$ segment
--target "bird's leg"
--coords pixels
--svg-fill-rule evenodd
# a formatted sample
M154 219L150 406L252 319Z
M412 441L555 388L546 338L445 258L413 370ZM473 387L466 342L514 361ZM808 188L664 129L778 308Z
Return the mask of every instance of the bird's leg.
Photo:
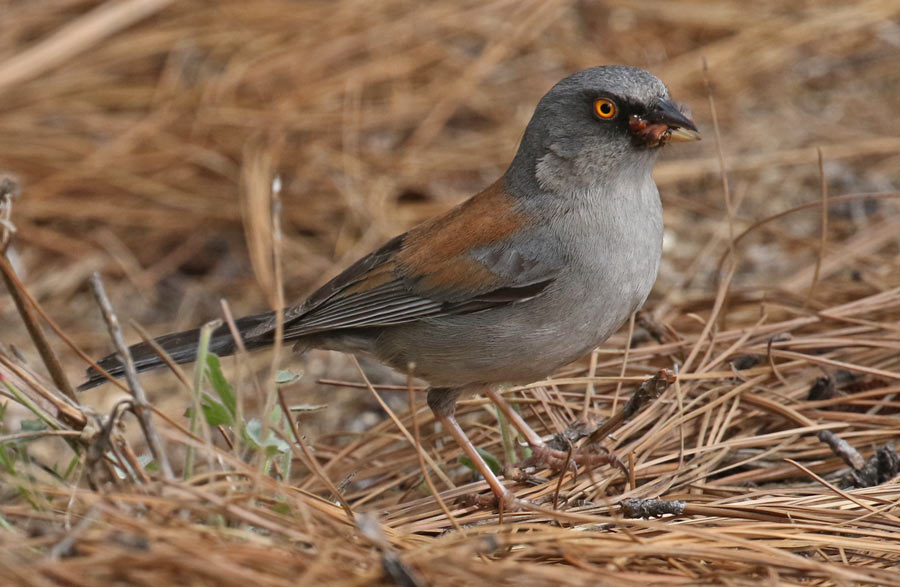
M571 454L567 451L554 448L548 445L521 416L503 397L497 389L490 389L485 392L489 400L494 403L516 430L521 434L532 450L532 459L537 464L554 469L562 469L567 461L574 464L592 466L597 466L607 464L613 464L624 470L624 465L614 454L606 452L599 452L586 447L574 450Z
M426 401L436 417L453 437L462 450L469 458L487 482L497 499L506 506L514 506L519 502L514 494L504 486L486 463L460 426L454 415L457 400L461 392L461 389L441 388L429 388Z

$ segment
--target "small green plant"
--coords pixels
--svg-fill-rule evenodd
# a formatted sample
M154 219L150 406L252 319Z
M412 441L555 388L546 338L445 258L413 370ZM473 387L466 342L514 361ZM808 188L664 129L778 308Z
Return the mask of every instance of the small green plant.
M494 474L499 475L503 473L503 466L499 459L490 452L477 446L476 449L479 454L484 460ZM477 472L478 470L472 460L466 455L461 455L458 460L463 465L472 470Z
M233 439L237 434L246 451L243 457L248 460L258 455L265 459L263 470L267 472L271 469L272 463L278 461L283 478L289 478L292 455L291 446L282 438L290 438L290 432L286 418L280 406L275 404L267 415L269 425L264 427L262 418L251 418L239 422L237 397L233 388L223 373L219 357L211 353L206 353L203 380L208 383L213 393L201 392L199 404L204 421L212 428L221 427L230 432ZM297 382L301 375L281 370L276 377L276 385L289 385ZM184 412L187 417L193 417L193 407ZM280 435L275 430L281 431Z

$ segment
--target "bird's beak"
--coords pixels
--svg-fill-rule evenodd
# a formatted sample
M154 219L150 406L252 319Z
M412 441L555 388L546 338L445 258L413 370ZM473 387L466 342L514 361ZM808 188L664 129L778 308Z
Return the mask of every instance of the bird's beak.
M659 101L646 117L647 122L651 125L666 125L667 129L662 142L686 142L700 140L701 136L693 121L686 116L673 104L667 101Z

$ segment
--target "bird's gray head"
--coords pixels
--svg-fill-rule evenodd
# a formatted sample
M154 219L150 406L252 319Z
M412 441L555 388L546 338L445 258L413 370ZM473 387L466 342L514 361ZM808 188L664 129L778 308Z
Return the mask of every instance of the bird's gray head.
M588 189L606 180L619 179L626 175L633 175L636 180L648 177L660 146L670 142L700 139L692 121L672 104L668 90L658 78L644 70L625 66L603 66L583 70L560 81L541 99L523 137L519 150L507 174L508 184L513 192L530 193L536 188L552 192Z

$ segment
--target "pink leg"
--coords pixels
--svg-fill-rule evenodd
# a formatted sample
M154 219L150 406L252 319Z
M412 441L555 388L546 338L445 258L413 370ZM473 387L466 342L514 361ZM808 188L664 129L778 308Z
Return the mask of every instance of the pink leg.
M454 415L456 401L460 393L459 390L454 390L442 388L431 388L428 394L428 403L437 418L442 424L485 479L496 497L509 510L518 509L519 501L512 492L505 487L489 467L460 426Z

